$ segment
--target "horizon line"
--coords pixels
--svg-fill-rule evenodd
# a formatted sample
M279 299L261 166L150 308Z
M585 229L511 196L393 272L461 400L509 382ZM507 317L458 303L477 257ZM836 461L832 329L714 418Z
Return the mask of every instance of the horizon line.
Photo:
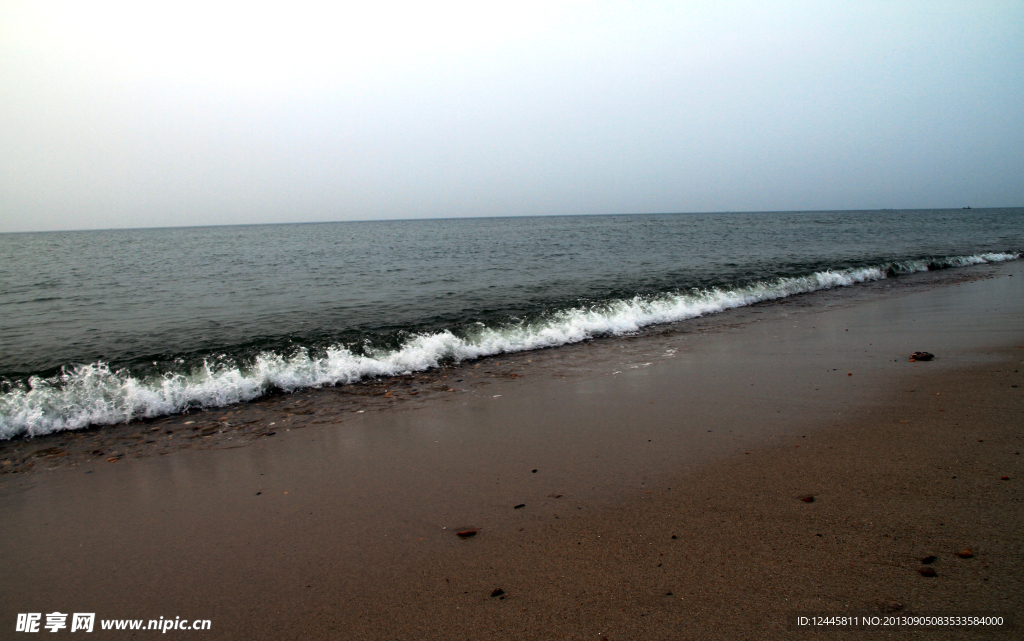
M159 230L203 228L333 224L346 223L373 223L464 220L491 220L529 218L552 218L618 216L712 215L719 214L789 214L812 213L890 212L987 210L1008 209L1024 209L1024 206L982 207L963 206L954 207L851 209L806 209L784 210L736 210L673 212L630 212L567 214L532 214L489 216L444 216L413 218L394 218L276 222L214 224L162 225L143 227L115 227L75 228L48 230L0 231L0 235L9 234L33 234L83 232Z

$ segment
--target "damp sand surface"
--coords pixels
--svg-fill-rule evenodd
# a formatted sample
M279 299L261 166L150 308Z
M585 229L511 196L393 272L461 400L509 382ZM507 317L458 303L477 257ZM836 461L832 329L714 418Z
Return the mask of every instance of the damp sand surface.
M5 542L0 616L12 621L18 612L97 612L98 618L210 618L209 638L566 638L789 638L787 612L1019 613L1024 586L1024 511L1021 506L1024 327L1024 271L1011 264L950 283L835 298L835 304L785 304L739 310L730 322L478 362L420 378L367 383L362 394L338 388L270 398L240 408L117 427L209 444L209 449L169 446L164 457L139 445L138 456L45 453L26 471L4 475L0 487L0 539ZM969 638L977 632L935 629L897 634L922 638ZM937 354L931 363L909 363L906 356L921 349ZM936 577L918 573L928 555ZM1016 638L1004 629L983 638Z

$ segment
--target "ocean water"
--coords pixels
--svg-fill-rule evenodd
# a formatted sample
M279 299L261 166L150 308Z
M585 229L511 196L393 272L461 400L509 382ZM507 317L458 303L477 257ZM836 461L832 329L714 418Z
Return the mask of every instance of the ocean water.
M688 214L401 221L0 234L0 438L43 434L250 400L273 390L351 383L369 377L396 375L494 354L551 347L607 335L619 335L763 301L933 269L1018 259L1024 248L1024 209Z

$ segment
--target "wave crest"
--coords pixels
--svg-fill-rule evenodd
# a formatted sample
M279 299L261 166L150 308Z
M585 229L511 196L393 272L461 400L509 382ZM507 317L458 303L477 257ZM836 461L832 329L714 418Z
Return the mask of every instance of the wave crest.
M172 414L193 407L218 407L254 399L274 388L289 391L302 388L351 383L371 377L400 375L434 368L446 362L458 362L503 353L519 352L574 343L599 336L628 334L652 325L675 322L788 296L883 279L893 275L1019 259L1020 253L989 253L924 260L898 261L876 266L817 272L806 276L771 279L732 289L710 289L617 300L593 306L556 310L536 320L513 322L493 327L480 324L459 336L449 330L411 336L396 350L369 350L366 355L357 355L341 345L328 348L323 356L313 357L304 348L289 356L264 351L246 366L204 364L188 373L168 372L160 376L139 379L122 370L114 371L104 362L77 366L51 378L30 377L27 386L17 386L0 395L0 438L31 436Z

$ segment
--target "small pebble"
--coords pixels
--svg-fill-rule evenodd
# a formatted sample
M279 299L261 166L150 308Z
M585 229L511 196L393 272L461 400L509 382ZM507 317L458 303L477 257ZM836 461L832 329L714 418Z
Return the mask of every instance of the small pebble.
M957 556L961 558L972 558L974 555L970 548L965 548L957 552Z
M934 563L937 559L939 557L932 555L930 555L920 559L921 562L926 565Z
M928 567L921 567L918 571L922 576L927 577L933 577L938 576L934 568Z
M455 533L459 537L466 538L474 536L478 533L479 529L477 528L466 528Z
M492 597L499 597L505 594L505 593L502 589L498 588L495 588L490 595Z
M815 498L814 495L809 494L799 497L799 501L800 500L806 503L810 503L814 502Z

